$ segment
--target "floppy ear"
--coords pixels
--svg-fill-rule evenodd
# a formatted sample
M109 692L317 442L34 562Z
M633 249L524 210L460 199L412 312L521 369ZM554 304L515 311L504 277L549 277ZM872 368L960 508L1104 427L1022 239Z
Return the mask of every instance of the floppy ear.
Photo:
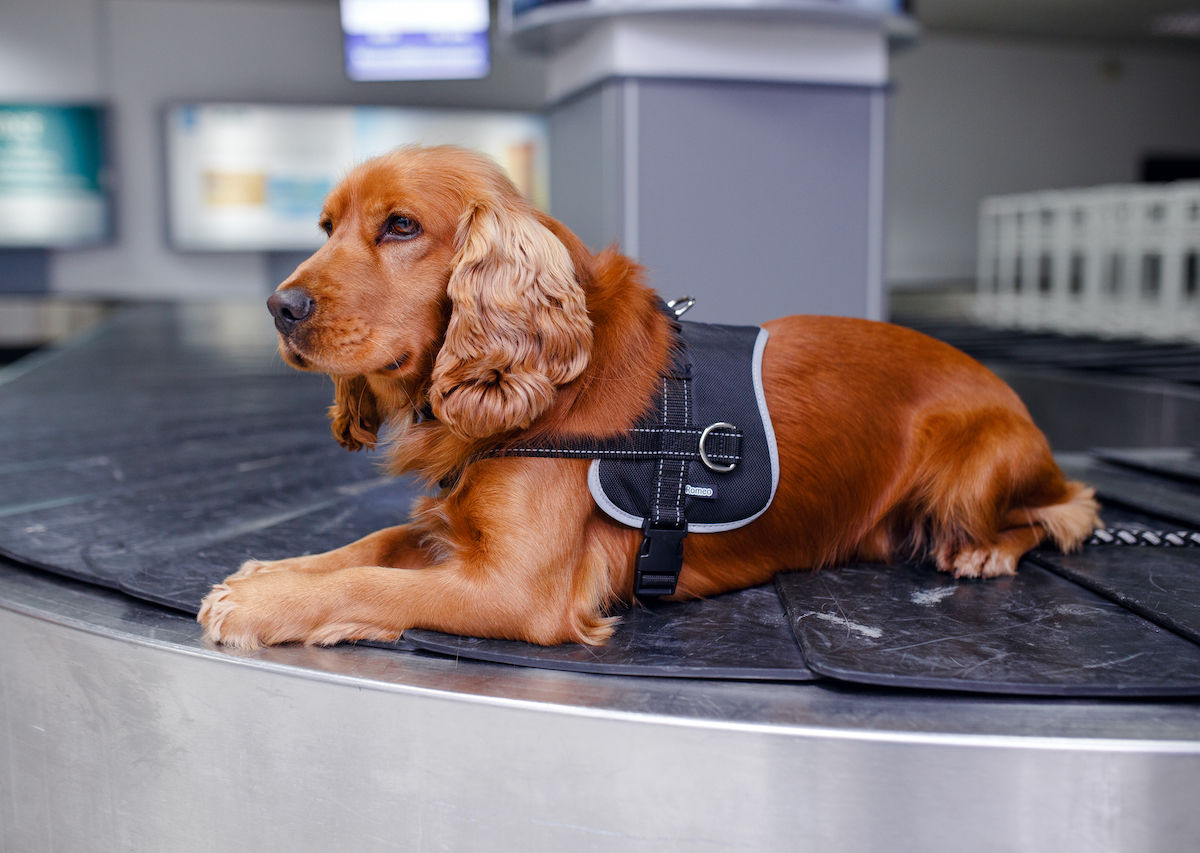
M475 201L459 220L457 250L447 289L453 308L443 345L434 363L429 399L436 418L462 437L482 437L530 425L552 402L556 386L576 378L587 364L592 344L592 329L583 292L566 246L530 213Z
M352 451L374 448L378 431L382 422L376 398L363 376L334 377L335 389L334 403L328 410L333 436L345 449Z

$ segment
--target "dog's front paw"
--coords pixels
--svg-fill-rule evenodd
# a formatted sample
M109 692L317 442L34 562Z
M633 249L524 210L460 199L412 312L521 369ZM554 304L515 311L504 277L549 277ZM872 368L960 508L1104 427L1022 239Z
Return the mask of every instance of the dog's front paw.
M204 629L204 637L211 642L242 649L252 650L267 645L306 640L305 627L317 610L312 604L319 601L303 578L291 574L271 571L247 571L244 565L241 570L214 587L203 600L197 617Z
M349 640L368 639L390 641L400 637L400 630L355 619L342 610L350 606L339 592L340 578L337 573L313 574L271 570L267 569L245 574L241 570L214 587L203 600L197 617L204 630L204 637L211 642L240 649L252 650L267 645L297 642L313 645L330 645Z
M204 637L211 642L249 650L261 647L263 643L258 633L250 622L232 584L244 576L241 570L222 583L215 585L202 602L197 618L204 629Z

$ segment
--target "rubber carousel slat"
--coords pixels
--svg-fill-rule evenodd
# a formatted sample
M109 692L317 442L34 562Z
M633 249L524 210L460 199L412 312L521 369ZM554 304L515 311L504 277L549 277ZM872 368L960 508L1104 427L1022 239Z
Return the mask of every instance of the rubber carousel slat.
M1069 555L1038 551L1030 556L1037 563L1141 615L1157 624L1200 643L1200 548L1094 546Z
M331 455L312 453L302 466L274 460L239 470L236 465L199 465L147 480L129 482L93 493L69 491L30 503L20 502L21 478L5 478L6 490L11 486L18 499L0 506L0 552L14 559L60 571L71 576L119 585L119 578L200 547L264 528L316 507L324 507L339 499L339 489L378 479L371 465L360 460L356 466Z
M1200 696L1200 646L1161 628L1120 606L1026 561L1016 576L983 581L954 579L927 566L856 565L818 572L785 574L776 579L806 661L815 672L834 679L885 686L1029 695L1082 696Z
M1110 339L1084 335L1074 335L993 328L957 322L932 322L918 320L906 324L957 347L983 361L1079 370L1088 372L1153 378L1175 383L1200 384L1200 347L1182 343L1160 343L1129 339Z
M195 614L207 591L249 559L274 560L321 552L353 541L385 527L403 523L419 490L407 481L370 482L314 494L308 505L293 506L280 515L252 518L230 535L206 538L202 540L164 539L139 549L132 562L140 568L120 575L119 589L133 596Z
M1192 448L1157 448L1117 449L1103 448L1092 451L1099 459L1124 467L1162 477L1184 481L1200 487L1200 452Z
M1074 456L1059 459L1060 468L1070 477L1087 483L1095 488L1102 504L1127 508L1156 518L1165 523L1181 525L1193 529L1200 529L1200 491L1187 485L1109 464L1094 459Z
M419 649L460 657L526 666L602 674L742 680L811 681L818 677L804 663L774 587L767 585L703 600L633 608L622 612L615 633L603 647L571 644L546 647L511 641L483 640L420 630L406 632L405 637Z

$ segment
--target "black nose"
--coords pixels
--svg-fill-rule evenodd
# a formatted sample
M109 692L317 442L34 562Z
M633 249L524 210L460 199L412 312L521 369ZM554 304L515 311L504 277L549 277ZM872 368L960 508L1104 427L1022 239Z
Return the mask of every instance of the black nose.
M294 287L274 292L267 301L267 306L274 319L276 328L282 333L289 333L294 330L296 326L311 315L315 307L315 301L304 290Z

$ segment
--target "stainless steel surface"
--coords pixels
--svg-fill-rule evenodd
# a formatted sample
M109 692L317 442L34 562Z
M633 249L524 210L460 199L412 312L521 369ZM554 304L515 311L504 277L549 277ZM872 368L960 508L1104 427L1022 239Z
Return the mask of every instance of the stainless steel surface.
M1042 701L839 689L815 686L597 677L458 661L366 648L279 648L241 655L206 647L190 618L100 590L5 565L0 568L0 849L7 851L170 850L834 850L839 851L1184 850L1200 836L1200 705L1185 703Z

